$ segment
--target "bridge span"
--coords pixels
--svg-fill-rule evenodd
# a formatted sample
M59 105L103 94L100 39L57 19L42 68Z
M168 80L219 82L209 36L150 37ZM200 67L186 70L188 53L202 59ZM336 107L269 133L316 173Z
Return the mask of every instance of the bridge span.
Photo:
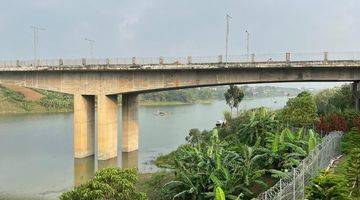
M138 119L138 94L148 92L164 90L232 84L259 83L284 82L337 81L349 81L354 82L354 95L356 99L357 110L359 108L360 88L359 82L360 78L360 59L353 59L329 60L326 51L320 59L291 61L289 53L284 54L284 61L270 59L266 61L255 61L254 56L248 61L242 62L231 60L225 63L220 56L204 62L194 62L193 57L187 57L181 61L177 60L169 62L164 62L164 58L159 58L157 63L138 63L136 58L132 58L130 63L121 63L108 59L83 59L68 61L60 59L56 60L30 62L18 61L0 61L0 84L11 84L30 88L50 90L74 95L74 157L79 158L95 155L95 132L97 132L98 139L97 146L97 152L99 160L106 160L117 156L118 118L117 108L118 104L117 99L118 94L122 95L122 152L130 152L138 149L139 134ZM98 116L95 122L95 109ZM94 130L97 123L97 131Z

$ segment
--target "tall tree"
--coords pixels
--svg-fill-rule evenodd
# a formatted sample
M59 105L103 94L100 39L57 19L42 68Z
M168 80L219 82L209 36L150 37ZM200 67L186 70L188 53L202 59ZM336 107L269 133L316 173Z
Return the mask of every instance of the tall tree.
M313 125L317 118L317 108L315 100L313 96L313 95L308 92L301 92L298 96L289 100L288 101L282 112L284 122L288 123L288 125L299 127L303 126L306 127Z
M233 108L236 108L238 115L238 107L240 103L244 97L244 92L238 87L234 85L230 85L229 89L224 94L226 102L229 106L231 110L231 114L232 113Z

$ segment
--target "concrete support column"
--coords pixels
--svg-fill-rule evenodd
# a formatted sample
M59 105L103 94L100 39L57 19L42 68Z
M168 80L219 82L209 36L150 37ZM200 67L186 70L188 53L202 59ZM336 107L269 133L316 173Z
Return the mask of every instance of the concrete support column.
M107 160L113 158L117 156L117 142L118 130L117 126L118 118L117 95L97 95L97 108L98 112L97 127L98 133L97 131L98 137L98 160Z
M360 86L358 80L356 83L355 81L352 85L353 94L355 102L355 108L357 112L360 112Z
M95 125L95 105L94 96L87 96L76 94L74 96L74 124L73 129L74 133L74 158L83 158L89 156L94 155Z
M122 123L123 127L122 136L122 151L125 152L131 152L137 150L138 150L139 136L138 114L138 94L123 94L122 97Z

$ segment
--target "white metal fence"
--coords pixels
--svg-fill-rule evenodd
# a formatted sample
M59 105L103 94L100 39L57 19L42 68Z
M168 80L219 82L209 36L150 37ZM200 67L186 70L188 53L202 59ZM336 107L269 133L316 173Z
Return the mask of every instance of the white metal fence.
M316 148L302 161L298 167L291 170L286 177L280 180L272 187L268 190L260 194L257 198L259 200L292 200L305 199L305 188L310 182L310 178L317 176L321 169L326 168L330 163L332 159L340 155L340 145L342 134L341 132L333 132L328 135L324 137L322 143L318 144Z
M302 53L289 52L285 53L261 54L237 55L228 55L227 59L224 55L212 56L195 57L191 56L183 57L149 57L111 58L105 58L95 59L91 58L69 59L47 59L27 60L0 60L0 67L20 67L43 66L75 66L98 65L148 65L177 64L175 65L188 64L234 63L271 62L303 61L325 61L348 60L360 60L360 52L310 52Z

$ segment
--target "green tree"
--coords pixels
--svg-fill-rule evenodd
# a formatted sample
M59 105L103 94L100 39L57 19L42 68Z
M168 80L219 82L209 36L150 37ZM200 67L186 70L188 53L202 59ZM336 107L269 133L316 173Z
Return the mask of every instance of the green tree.
M360 148L356 148L352 150L349 156L348 164L346 170L346 177L347 179L350 183L352 190L352 196L359 196L360 194Z
M296 97L288 100L287 104L286 105L282 111L282 120L288 124L289 125L297 127L308 127L312 125L313 125L317 118L317 108L315 100L313 96L313 95L308 92L302 92Z
M261 108L255 109L247 113L245 119L242 119L242 123L239 125L237 130L236 131L236 135L239 140L243 143L250 145L254 145L258 140L261 145L263 145L265 141L265 137L268 132L272 132L276 131L281 127L279 121L275 119L275 113L273 113L269 112L266 108L262 107Z
M94 177L83 185L79 186L68 192L63 193L60 198L62 200L96 200L100 199L113 200L146 200L146 194L137 191L134 185L138 179L135 169L124 169L124 170L117 168L108 168L101 170L97 171Z
M335 88L323 90L316 94L315 98L318 109L318 114L321 115L325 115L331 113L338 113L343 112L350 109L353 110L355 105L355 102L354 97L352 93L352 86L349 84L345 84L343 85Z
M224 93L225 98L226 102L229 106L231 110L231 113L233 108L236 108L238 115L238 107L240 103L244 97L244 92L238 87L234 85L230 85L229 89Z
M319 176L316 177L312 179L312 183L311 185L306 187L307 195L307 199L310 200L348 200L348 189L346 185L346 181L344 177L336 175L332 172L328 171L322 171Z

